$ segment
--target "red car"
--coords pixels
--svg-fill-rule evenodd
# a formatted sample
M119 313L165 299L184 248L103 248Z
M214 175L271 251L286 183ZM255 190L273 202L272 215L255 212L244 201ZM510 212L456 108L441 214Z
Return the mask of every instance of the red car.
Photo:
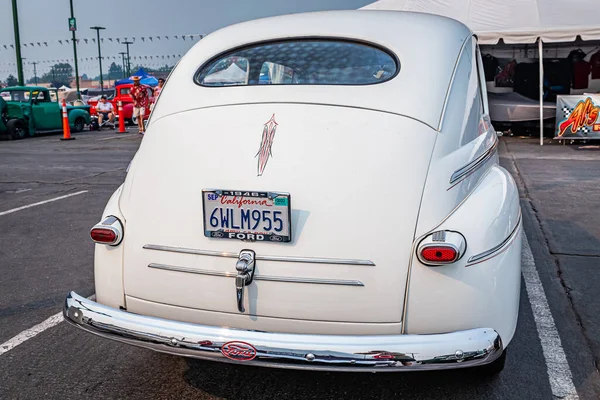
M109 100L113 105L116 115L118 112L117 102L121 101L123 109L123 116L126 122L131 125L137 125L137 119L133 115L133 101L129 93L133 84L124 84L116 87L116 96ZM98 102L98 98L88 101L88 105L90 105L90 115L97 115L96 106ZM146 85L142 85L148 92L149 101L148 108L154 101L153 88ZM148 118L151 110L147 109L145 114L144 119Z

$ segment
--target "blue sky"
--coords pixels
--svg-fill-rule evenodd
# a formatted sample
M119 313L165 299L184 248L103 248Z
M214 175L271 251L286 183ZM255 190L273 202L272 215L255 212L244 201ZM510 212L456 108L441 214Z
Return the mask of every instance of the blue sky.
M269 16L310 11L342 9L357 9L375 0L168 0L73 0L75 16L77 20L77 39L94 38L96 33L88 28L95 25L107 27L101 34L105 39L102 45L102 56L111 58L103 60L103 69L105 73L113 57L117 57L117 64L121 65L119 52L125 51L125 45L116 44L115 38L135 38L135 44L130 46L130 55L140 57L153 56L153 60L141 61L148 64L163 64L162 55L183 54L193 45L188 36L184 42L180 35L205 34L234 23ZM68 26L68 19L70 15L69 0L18 0L18 5L22 55L25 59L24 72L26 79L33 76L33 66L29 62L73 58L72 44L61 45L56 41L72 38ZM9 47L14 41L11 0L0 0L0 80L4 80L11 73L16 76L16 66L10 64L16 62L15 51ZM80 74L98 75L97 45L89 39L87 45L81 39L78 48L78 58L90 58L79 63ZM37 66L38 77L49 70L52 63L42 63ZM148 41L148 36L161 36L161 40ZM174 63L165 57L164 63ZM138 60L132 60L132 65L137 64ZM176 41L174 34L180 37ZM112 44L107 38L113 38ZM42 42L48 42L47 48Z

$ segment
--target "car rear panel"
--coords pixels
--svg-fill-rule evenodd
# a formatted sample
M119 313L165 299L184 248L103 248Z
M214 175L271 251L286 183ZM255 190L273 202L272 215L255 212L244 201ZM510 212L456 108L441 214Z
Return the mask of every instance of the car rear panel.
M126 295L141 300L191 309L238 314L235 286L236 256L243 248L256 251L256 275L275 279L253 281L246 289L244 303L250 316L336 322L394 323L401 320L408 264L423 189L436 132L417 120L392 114L345 107L297 104L258 104L193 110L153 120L129 172L120 202L126 221L124 246L124 286ZM215 189L288 192L291 196L292 241L288 243L255 242L205 237L204 231L202 189ZM260 148L266 125L271 118L277 123L266 165L259 177ZM225 319L222 324L235 327L237 318ZM261 329L258 317L255 329Z

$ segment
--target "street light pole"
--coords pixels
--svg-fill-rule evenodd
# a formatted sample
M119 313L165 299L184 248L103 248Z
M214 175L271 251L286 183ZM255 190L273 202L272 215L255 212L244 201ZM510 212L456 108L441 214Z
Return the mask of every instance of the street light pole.
M73 0L70 0L70 13L71 17L69 21L70 29L72 33L73 48L74 54L75 77L77 92L77 96L79 100L81 99L79 78L78 67L77 44L76 37L76 26L75 22L73 4Z
M102 64L101 48L100 41L100 33L99 35L100 30L102 30L106 29L106 28L98 26L94 26L89 29L96 30L97 34L98 50L99 58L100 78L101 93L103 94L104 87L103 86Z
M122 66L123 78L127 78L126 72L125 58L126 52L122 52L118 53L122 56Z
M38 83L36 68L36 65L40 62L32 62L32 63L34 67L34 79L36 86Z
M17 0L12 0L13 18L13 23L15 40L15 44L17 67L18 71L17 72L19 85L23 86L24 84L23 68L21 55L20 42L20 37L18 19Z
M131 76L131 72L130 67L131 69L130 62L129 45L134 43L130 41L126 41L121 43L126 44L127 50L127 76Z

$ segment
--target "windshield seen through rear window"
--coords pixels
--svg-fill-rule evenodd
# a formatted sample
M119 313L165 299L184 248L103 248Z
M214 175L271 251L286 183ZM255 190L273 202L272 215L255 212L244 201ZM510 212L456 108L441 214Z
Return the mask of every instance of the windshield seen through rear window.
M383 82L392 78L399 68L394 57L387 52L374 46L353 42L329 40L290 40L286 41L263 43L235 50L218 57L202 67L196 75L196 83L205 86L287 85L365 85Z

